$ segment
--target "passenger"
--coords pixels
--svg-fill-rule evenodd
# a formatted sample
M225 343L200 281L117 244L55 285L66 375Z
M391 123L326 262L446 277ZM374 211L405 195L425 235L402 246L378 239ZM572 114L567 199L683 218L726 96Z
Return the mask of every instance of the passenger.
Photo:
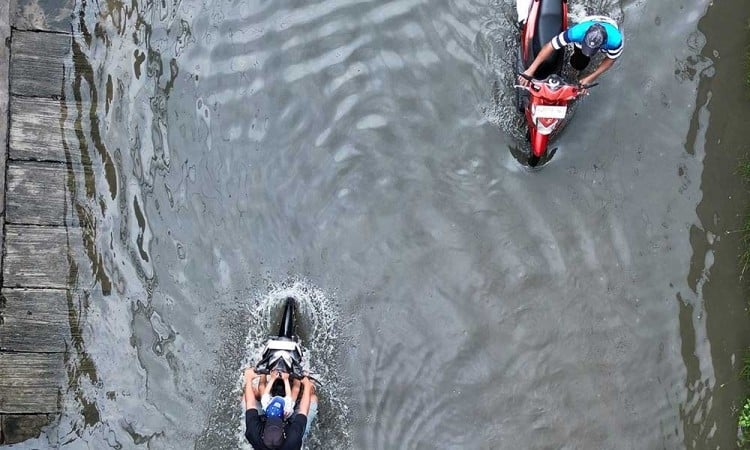
M294 411L295 404L300 388L300 383L298 379L294 381L295 388L290 388L289 373L278 371L274 371L267 377L271 379L266 381L265 377L260 376L259 390L262 390L261 401L261 406L264 413L273 400L282 399L284 406L284 420L288 419ZM279 390L279 384L283 384L283 390Z
M284 421L285 402L283 398L277 397L272 398L265 411L265 415L261 415L259 411L261 398L259 386L253 382L257 377L253 368L247 368L245 372L244 402L246 410L245 414L246 428L245 437L255 450L300 450L312 424L317 414L317 398L312 381L307 376L301 380L302 394L298 409L292 415L288 421Z
M544 45L532 63L523 73L527 76L532 78L538 67L556 51L570 44L574 44L574 52L570 59L571 66L580 72L587 67L592 56L601 51L606 56L600 65L590 74L580 79L580 83L586 85L594 83L596 79L613 66L616 59L622 54L624 38L617 24L613 19L603 16L588 16L582 22L573 26L556 36L549 42ZM518 80L520 85L528 86L530 82L519 75ZM519 5L519 18L521 9ZM519 0L519 4L525 0Z

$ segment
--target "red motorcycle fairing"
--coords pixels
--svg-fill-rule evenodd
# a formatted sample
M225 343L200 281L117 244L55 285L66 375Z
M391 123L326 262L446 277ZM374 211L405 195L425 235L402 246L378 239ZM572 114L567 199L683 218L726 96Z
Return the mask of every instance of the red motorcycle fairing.
M523 70L529 67L543 46L557 35L567 29L568 19L568 0L533 0L526 20L521 31L521 62ZM578 92L572 91L573 87L556 87L548 86L542 82L533 82L533 89L527 89L531 94L531 99L525 105L524 111L529 132L529 139L532 153L537 161L546 154L551 130L558 125L561 119L547 118L534 118L532 108L536 105L565 105L577 96ZM551 75L559 75L562 68L563 51L557 51L554 56L541 64L534 75L538 78L546 78ZM539 132L538 125L543 125L544 132ZM534 121L540 119L540 124Z
M534 29L535 31L541 0L534 0L529 13L521 31L521 43L523 67L525 68L529 66L533 58L530 57L530 52L534 35L533 33Z
M567 106L569 102L575 99L582 91L579 86L567 83L555 74L544 80L532 80L530 86L524 88L531 94L531 101L525 112L526 120L529 127L529 135L532 153L535 157L540 158L545 154L549 140L549 136L559 124L563 117L535 117L535 110L540 106Z
M531 95L539 101L533 102L537 104L550 105L558 104L561 102L566 102L574 100L579 95L581 90L578 86L570 84L557 84L544 81L546 80L538 81L532 81Z
M532 153L535 157L540 158L544 155L548 146L549 135L540 133L535 129L530 130L531 136L531 143Z

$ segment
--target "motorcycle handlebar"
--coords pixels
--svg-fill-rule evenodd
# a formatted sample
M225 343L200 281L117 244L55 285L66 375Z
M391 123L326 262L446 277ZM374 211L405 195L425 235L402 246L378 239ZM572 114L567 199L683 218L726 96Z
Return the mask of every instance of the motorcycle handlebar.
M600 84L597 82L591 84L587 84L577 83L577 86L581 89L589 89L593 87L597 86ZM522 78L526 79L526 80L531 82L536 81L542 81L540 80L535 80L533 77L529 76L522 72L517 73L517 75ZM526 86L520 85L514 85L514 87L521 88L526 88Z
M300 380L306 377L313 381L314 383L319 384L319 380L313 376L309 374L289 373L289 377L292 379L296 379ZM259 375L269 375L273 370L266 368L264 369L255 369L255 373Z
M519 76L529 81L533 81L534 80L533 77L529 76L522 72L519 72L518 75Z

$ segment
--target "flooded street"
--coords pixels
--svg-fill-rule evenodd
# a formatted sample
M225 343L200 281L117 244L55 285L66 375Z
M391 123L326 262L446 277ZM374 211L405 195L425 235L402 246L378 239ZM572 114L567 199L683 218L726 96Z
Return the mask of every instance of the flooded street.
M78 1L73 29L75 62L67 72L65 120L80 131L66 135L67 148L92 168L69 182L73 211L86 230L87 259L78 261L75 286L87 295L76 307L82 339L70 355L71 388L64 393L61 423L21 449L59 444L60 448L228 449L243 446L239 373L274 326L275 305L288 294L300 298L304 341L312 369L322 378L321 408L308 448L415 449L617 449L734 448L737 410L745 393L737 375L750 337L737 257L748 193L733 172L747 149L742 123L749 113L743 65L750 5L744 2L609 0L572 3L572 15L607 14L621 21L625 37L624 54L582 103L554 145L558 153L542 170L528 171L515 158L512 74L515 5L511 0L402 0L244 1L176 0Z

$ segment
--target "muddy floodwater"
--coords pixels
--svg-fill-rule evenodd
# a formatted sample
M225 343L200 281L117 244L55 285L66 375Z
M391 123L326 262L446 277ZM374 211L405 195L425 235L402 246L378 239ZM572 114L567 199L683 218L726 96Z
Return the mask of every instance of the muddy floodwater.
M240 373L273 328L279 302L287 295L298 297L309 366L321 379L321 408L308 447L320 449L726 449L735 447L737 410L746 390L737 376L750 335L737 260L742 220L750 200L734 171L744 152L750 106L742 60L748 40L749 1L609 0L570 2L573 20L592 12L617 18L625 35L624 54L582 103L553 145L559 151L543 169L530 172L516 160L518 118L512 112L515 3L509 0L109 1L77 0L74 18L74 58L66 72L64 120L72 124L65 144L92 165L70 184L71 214L84 224L88 254L77 262L76 287L87 294L75 307L81 339L68 355L72 383L63 396L61 421L19 448L230 449L244 446L239 398Z

